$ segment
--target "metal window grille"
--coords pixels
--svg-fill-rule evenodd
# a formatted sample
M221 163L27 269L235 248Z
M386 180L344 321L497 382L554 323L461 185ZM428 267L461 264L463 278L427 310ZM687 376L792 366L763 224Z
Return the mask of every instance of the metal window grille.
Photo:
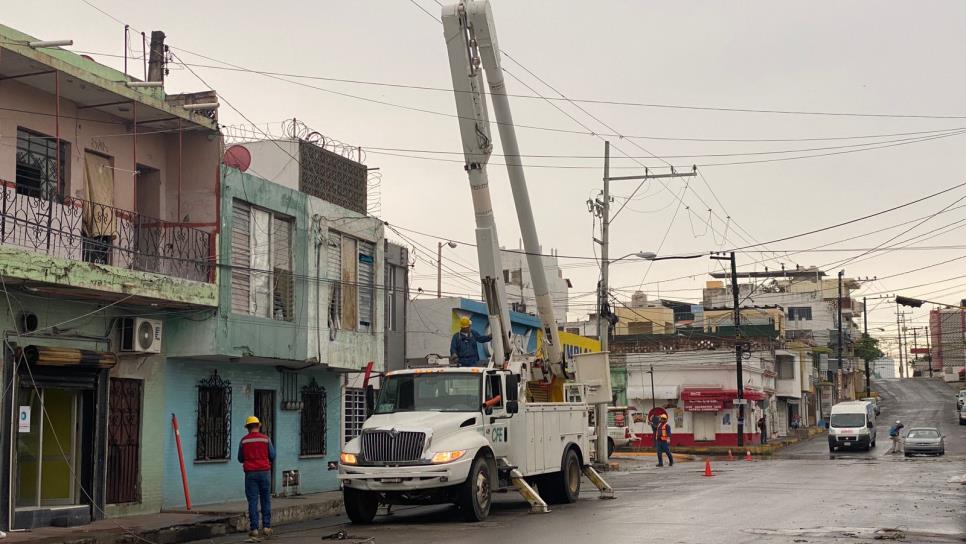
M231 420L231 411L232 391L231 382L223 379L214 371L211 376L200 381L198 387L198 403L196 449L196 460L207 460L226 459L230 458Z
M348 442L361 434L363 424L366 418L366 399L365 390L360 388L346 388L344 395L344 412L343 416L344 424L344 442Z
M324 387L319 386L314 377L310 383L302 388L301 395L302 403L300 433L300 455L326 455L326 429L327 425L326 416L326 392Z
M16 192L44 199L58 199L64 196L64 181L67 177L70 155L68 142L61 140L58 169L57 142L56 138L18 127L17 132L16 159Z

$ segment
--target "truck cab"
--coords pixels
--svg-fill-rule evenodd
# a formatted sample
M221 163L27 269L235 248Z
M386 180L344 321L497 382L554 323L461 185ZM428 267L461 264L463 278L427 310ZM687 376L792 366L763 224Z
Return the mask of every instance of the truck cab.
M456 503L468 520L482 520L488 515L492 492L513 486L514 473L540 483L540 493L551 502L573 502L579 492L581 472L590 458L585 403L525 403L519 397L520 375L503 369L475 367L411 369L387 373L372 415L364 424L360 435L347 443L340 457L339 478L343 484L346 511L353 522L368 523L374 518L378 505Z

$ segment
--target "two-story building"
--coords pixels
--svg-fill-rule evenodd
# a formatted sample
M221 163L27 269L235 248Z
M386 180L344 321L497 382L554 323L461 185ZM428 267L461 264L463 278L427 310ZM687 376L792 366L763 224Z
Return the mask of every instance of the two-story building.
M326 467L337 459L346 438L358 433L364 417L364 394L352 378L372 363L372 371L382 371L386 345L386 303L399 304L399 295L386 297L385 241L382 221L366 214L366 165L330 149L322 140L295 136L288 139L240 142L226 149L220 189L220 236L217 262L220 300L215 315L182 322L166 331L168 344L164 412L179 416L188 483L193 504L219 503L245 496L235 459L247 416L256 415L278 451L272 472L273 491L280 494L297 481L301 493L339 489L335 474ZM176 508L186 504L174 442L165 441L163 464L167 475L163 487L163 507ZM407 258L396 254L396 263Z
M162 35L156 35L150 62L150 82L141 82L86 57L40 43L34 38L0 24L0 269L4 355L2 363L0 447L0 527L5 529L83 523L95 518L160 511L164 463L158 458L169 442L163 351L168 330L190 327L216 310L220 301L213 258L221 222L218 200L222 138L218 130L215 92L181 95L165 94Z

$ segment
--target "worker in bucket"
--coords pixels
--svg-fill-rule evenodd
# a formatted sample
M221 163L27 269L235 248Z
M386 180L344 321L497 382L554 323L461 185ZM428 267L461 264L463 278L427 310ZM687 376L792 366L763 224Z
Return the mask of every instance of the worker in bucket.
M484 343L491 341L491 336L487 335L482 335L472 330L470 317L464 316L460 318L460 331L453 335L450 348L450 363L456 362L460 367L468 367L481 366L478 345Z
M276 451L268 436L260 432L260 420L254 416L250 416L246 419L245 426L248 432L240 441L238 452L238 461L242 463L245 476L245 492L248 504L250 532L249 539L253 541L272 536L271 521L271 477L270 472L276 456ZM259 533L259 505L261 509L261 533Z
M674 464L670 446L671 434L671 429L668 420L667 414L661 414L659 422L655 431L655 442L658 467L663 467L663 455L666 453L669 467Z

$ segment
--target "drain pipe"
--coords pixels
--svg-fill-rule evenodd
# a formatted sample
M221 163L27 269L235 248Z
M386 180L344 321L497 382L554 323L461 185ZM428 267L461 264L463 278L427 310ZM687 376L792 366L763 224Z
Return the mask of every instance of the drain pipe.
M172 412L172 425L174 432L179 460L182 482L186 505L186 510L191 511L191 503L184 458L178 422L176 415Z

